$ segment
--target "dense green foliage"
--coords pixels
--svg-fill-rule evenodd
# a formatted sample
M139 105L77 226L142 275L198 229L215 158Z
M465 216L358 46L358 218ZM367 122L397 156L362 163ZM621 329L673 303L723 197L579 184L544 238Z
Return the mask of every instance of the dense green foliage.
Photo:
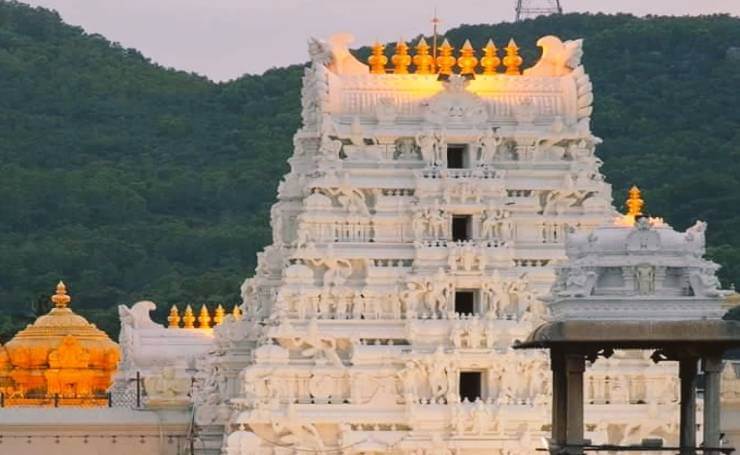
M157 301L162 312L172 303L236 303L240 283L255 266L256 252L269 241L268 210L292 146L292 135L299 126L301 66L283 68L217 85L200 76L159 67L137 52L62 23L56 13L11 2L0 2L0 310L0 341L28 322L60 277L69 283L75 308L113 334L117 328L116 306L145 298ZM456 45L468 37L480 48L490 35L500 44L513 35L529 63L536 59L535 39L545 34L586 38L585 63L595 84L596 108L592 129L606 142L598 150L618 202L629 184L636 183L644 188L651 212L663 216L679 229L699 218L710 222L711 255L725 266L721 276L726 283L740 281L740 217L740 62L727 57L729 47L740 46L740 19L723 16L691 18L636 18L631 16L565 15L515 24L464 26L447 33Z

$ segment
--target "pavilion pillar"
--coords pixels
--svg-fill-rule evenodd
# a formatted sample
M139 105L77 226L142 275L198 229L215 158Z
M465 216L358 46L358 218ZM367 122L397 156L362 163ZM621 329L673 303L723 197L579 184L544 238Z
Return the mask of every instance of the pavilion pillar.
M720 447L720 386L722 367L721 355L706 356L702 360L702 369L705 377L704 400L703 431L703 447L716 448ZM719 451L706 451L705 455L720 455Z
M680 394L680 455L696 455L696 389L697 367L697 359L691 357L679 360Z
M567 418L566 439L567 453L576 455L584 453L582 447L584 441L584 400L583 379L585 368L585 359L583 354L567 354L565 357L565 362L567 377L566 414Z
M567 437L566 427L567 417L567 377L565 363L565 356L563 352L557 349L553 348L550 353L551 359L551 368L553 376L552 399L551 441L550 446L550 452L554 454L558 453L565 446Z

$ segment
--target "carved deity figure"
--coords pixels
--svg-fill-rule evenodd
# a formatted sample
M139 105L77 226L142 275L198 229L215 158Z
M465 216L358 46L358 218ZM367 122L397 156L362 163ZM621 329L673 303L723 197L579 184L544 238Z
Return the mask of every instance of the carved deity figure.
M443 270L439 269L436 274L431 280L427 280L426 287L427 291L425 295L425 304L428 311L433 314L445 314L447 311L449 298L451 294L450 283L446 278Z
M422 300L422 296L425 292L424 287L422 284L414 282L408 282L406 290L402 292L401 299L404 305L406 313L406 317L409 319L415 318Z
M432 132L425 132L422 134L418 134L416 137L416 142L420 150L421 156L423 161L429 166L433 166L435 163L435 151L437 143L435 136Z
M494 129L488 129L478 138L477 143L479 150L478 164L482 166L487 166L494 160L497 154L499 146L503 143L503 138L496 136Z
M316 266L322 266L326 268L326 270L323 275L323 283L324 287L335 286L343 286L351 274L352 272L352 265L349 260L338 258L334 255L333 245L329 244L326 254L323 257L307 260Z
M325 360L330 362L334 366L343 368L344 366L337 352L337 346L336 339L332 337L322 335L319 330L317 319L313 319L309 322L306 334L292 337L293 345L301 349L301 355L305 357L314 358L317 363L321 363Z
M422 373L420 367L417 362L410 360L405 363L404 368L400 371L397 374L398 379L401 386L403 396L406 403L412 403L418 401L419 397L419 393L418 386L422 378Z
M447 151L448 147L447 140L447 132L443 130L436 133L435 134L436 143L434 149L434 164L441 167L446 167L447 159Z
M190 403L189 394L191 386L191 380L187 377L178 377L175 370L172 366L166 366L157 373L144 377L144 386L150 403L155 404L165 404Z
M438 239L442 239L447 237L449 225L449 218L445 212L445 211L439 208L439 204L435 201L433 208L427 212L429 231L433 238Z
M717 297L722 295L721 284L719 280L716 276L713 269L709 268L704 268L704 269L690 273L689 278L689 282L693 291L695 296L712 297Z
M325 446L319 432L313 424L303 422L297 415L293 405L289 406L285 417L272 420L272 428L280 444L315 450L322 454L325 450Z
M345 175L341 182L334 188L326 190L330 196L335 197L342 208L344 208L348 213L361 215L364 216L369 216L369 211L367 203L367 199L364 192L349 183L347 176Z
M587 271L579 267L570 269L567 275L565 283L565 289L559 292L562 296L581 297L585 297L591 295L594 286L596 282L597 274L593 271Z
M635 280L637 287L637 291L639 295L651 295L655 293L655 269L652 265L644 264L642 265L638 265L635 269Z

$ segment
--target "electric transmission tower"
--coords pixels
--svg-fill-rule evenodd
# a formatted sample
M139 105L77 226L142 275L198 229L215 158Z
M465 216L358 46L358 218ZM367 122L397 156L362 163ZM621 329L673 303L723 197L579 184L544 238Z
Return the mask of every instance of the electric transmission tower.
M516 14L515 21L518 22L529 18L533 18L541 15L562 14L563 11L560 0L516 0Z

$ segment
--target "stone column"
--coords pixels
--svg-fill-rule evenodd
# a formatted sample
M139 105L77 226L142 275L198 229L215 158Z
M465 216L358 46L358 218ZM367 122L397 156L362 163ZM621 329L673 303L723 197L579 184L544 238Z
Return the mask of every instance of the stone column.
M702 360L702 369L704 373L705 381L704 397L703 434L704 447L717 448L720 446L720 384L722 369L722 362L720 354L719 355L706 356ZM719 455L720 451L706 451L704 455Z
M581 354L566 354L565 359L567 378L567 397L566 402L567 412L566 445L581 446L584 441L584 399L583 380L585 368L585 357ZM567 454L578 455L584 453L581 448L577 447L568 449Z
M680 393L680 455L696 455L696 390L697 362L697 358L684 358L679 361Z
M551 429L552 433L551 440L551 453L555 454L559 452L559 448L565 446L567 433L566 434L567 411L566 405L567 395L567 379L565 365L565 357L563 353L554 348L551 351L551 367L553 375L552 392L552 412Z

